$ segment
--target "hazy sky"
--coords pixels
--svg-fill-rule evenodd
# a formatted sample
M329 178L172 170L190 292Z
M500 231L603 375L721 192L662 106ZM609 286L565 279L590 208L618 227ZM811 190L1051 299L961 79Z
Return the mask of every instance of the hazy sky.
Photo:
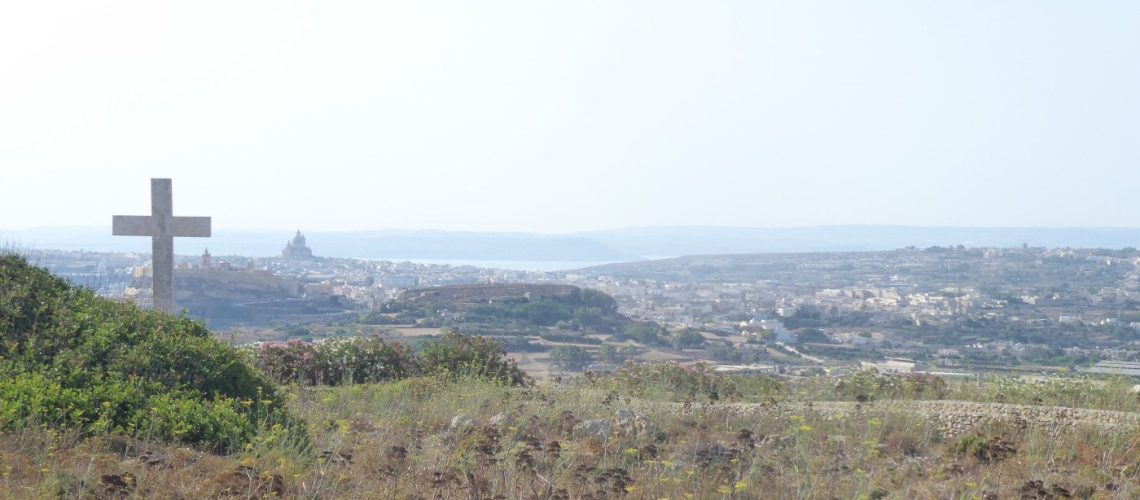
M215 228L348 229L421 228L555 232L648 225L792 226L834 224L1140 226L1140 2L1054 1L613 1L220 1L143 2L15 1L0 5L0 228L110 224L111 215L149 213L149 177L174 177L175 214L213 216Z

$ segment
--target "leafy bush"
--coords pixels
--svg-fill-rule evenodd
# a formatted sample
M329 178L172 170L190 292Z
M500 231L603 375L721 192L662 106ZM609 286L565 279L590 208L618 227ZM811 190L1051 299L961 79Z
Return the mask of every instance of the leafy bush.
M419 363L423 374L442 376L447 378L466 377L483 378L510 385L523 385L529 382L529 377L519 368L514 360L505 357L505 353L499 343L487 338L462 335L454 331L450 331L435 342L428 345L419 355Z
M200 323L96 297L93 292L69 284L11 254L0 259L0 429L9 430L32 426L77 428L81 433L112 432L187 443L210 450L229 451L251 441L264 424L292 424L271 382L248 363L237 350L213 338Z
M331 384L376 382L403 378L416 372L415 361L409 348L400 343L386 343L378 337L352 337L325 340L319 344L317 360L323 369L318 375Z
M868 401L881 398L943 399L948 392L947 384L942 378L935 375L916 373L881 373L873 369L860 371L848 376L839 379L835 385L835 392L842 397L859 401Z
M321 384L336 385L347 383L366 383L400 379L416 372L415 360L410 350L402 344L384 342L380 337L353 337L329 339L315 342L308 342L296 339L285 342L264 342L253 349L254 364L281 383Z
M313 342L295 339L285 342L267 342L248 349L254 364L281 383L297 383L305 385L332 385L394 381L421 374L434 376L483 378L518 386L528 381L525 373L517 367L514 361L505 357L502 344L490 338L464 335L452 330L440 338L426 343L418 355L403 344L384 342L380 337L356 337L331 339Z

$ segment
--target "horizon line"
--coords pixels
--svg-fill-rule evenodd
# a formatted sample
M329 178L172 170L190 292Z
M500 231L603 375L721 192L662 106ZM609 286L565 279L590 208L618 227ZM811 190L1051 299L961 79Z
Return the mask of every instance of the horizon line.
M985 226L952 225L880 224L830 224L787 226L696 225L657 225L629 226L556 232L544 232L520 230L496 230L421 228L400 228L396 227L357 229L307 229L296 227L287 229L264 227L215 227L214 231L280 232L323 233L413 232L463 233L480 234L508 234L554 236L568 236L597 233L643 230L698 230L709 229L732 230L789 230L812 229L851 228L942 229L951 230L963 229L984 230L1140 230L1140 226L1086 225L1007 225ZM0 233L42 230L85 230L111 228L107 225L65 225L33 226L16 229L0 227Z

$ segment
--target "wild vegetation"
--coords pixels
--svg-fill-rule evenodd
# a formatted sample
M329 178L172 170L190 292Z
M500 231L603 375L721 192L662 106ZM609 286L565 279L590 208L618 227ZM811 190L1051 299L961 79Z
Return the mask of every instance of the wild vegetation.
M1030 423L997 419L966 429L945 429L938 417L895 404L925 398L975 396L1031 405L1039 393L1010 389L1004 380L948 383L941 391L895 390L922 379L881 375L869 387L875 397L848 390L866 381L849 377L804 383L767 378L723 376L701 367L630 365L611 375L519 386L471 377L418 376L388 382L334 386L288 385L282 391L289 407L309 428L311 447L298 446L280 428L227 455L215 455L156 441L123 440L108 432L81 439L72 431L37 428L12 429L0 438L1 488L20 496L118 495L122 496L372 498L594 498L1102 498L1140 495L1140 437L1135 426L1107 426L1084 420ZM1057 403L1138 409L1126 383L1071 380L1068 384L1094 390L1111 399L1088 399L1072 391ZM801 401L822 396L836 403L805 404Z
M455 327L467 332L483 331L521 335L542 333L550 327L576 332L611 333L625 328L632 322L617 312L617 303L612 297L597 291L569 286L483 285L441 287L444 291L428 297L419 297L419 290L412 290L360 319L363 324L412 324L431 327Z
M526 384L527 378L512 359L505 358L501 345L489 339L461 335L453 331L424 345L418 353L402 343L386 342L381 337L343 337L314 342L296 339L284 342L265 342L246 350L256 366L279 383L295 383L303 385L335 385L393 381L417 375L432 375L446 378L471 377L491 380L511 385Z
M190 444L214 451L234 451L255 438L263 429L278 425L304 427L290 420L275 386L262 373L251 367L237 350L213 338L201 324L184 318L177 318L96 297L91 291L70 285L14 256L0 256L0 330L3 334L0 352L0 430L13 431L40 427L73 429L81 435L112 433Z

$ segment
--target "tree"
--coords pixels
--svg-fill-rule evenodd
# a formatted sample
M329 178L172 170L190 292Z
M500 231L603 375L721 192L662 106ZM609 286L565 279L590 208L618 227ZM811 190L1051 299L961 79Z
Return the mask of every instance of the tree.
M709 348L709 353L715 360L729 362L740 362L740 354L731 344L719 342Z
M600 331L605 329L606 325L606 320L600 308L592 307L578 308L574 313L574 320L584 328Z
M674 339L674 347L678 349L693 348L699 348L705 346L706 340L700 333L693 329L689 328L678 333Z
M599 348L599 359L603 362L613 364L621 363L623 356L619 352L617 346L613 344L603 343Z
M651 345L666 345L665 339L660 336L665 332L663 327L653 322L638 322L629 326L623 331L617 332L613 337L618 340L632 339L642 344Z
M832 341L825 333L818 329L814 328L802 328L794 332L799 342L804 343L831 343Z
M557 346L550 351L551 357L559 368L570 371L579 371L583 369L593 361L593 357L589 352L582 348L577 346Z

